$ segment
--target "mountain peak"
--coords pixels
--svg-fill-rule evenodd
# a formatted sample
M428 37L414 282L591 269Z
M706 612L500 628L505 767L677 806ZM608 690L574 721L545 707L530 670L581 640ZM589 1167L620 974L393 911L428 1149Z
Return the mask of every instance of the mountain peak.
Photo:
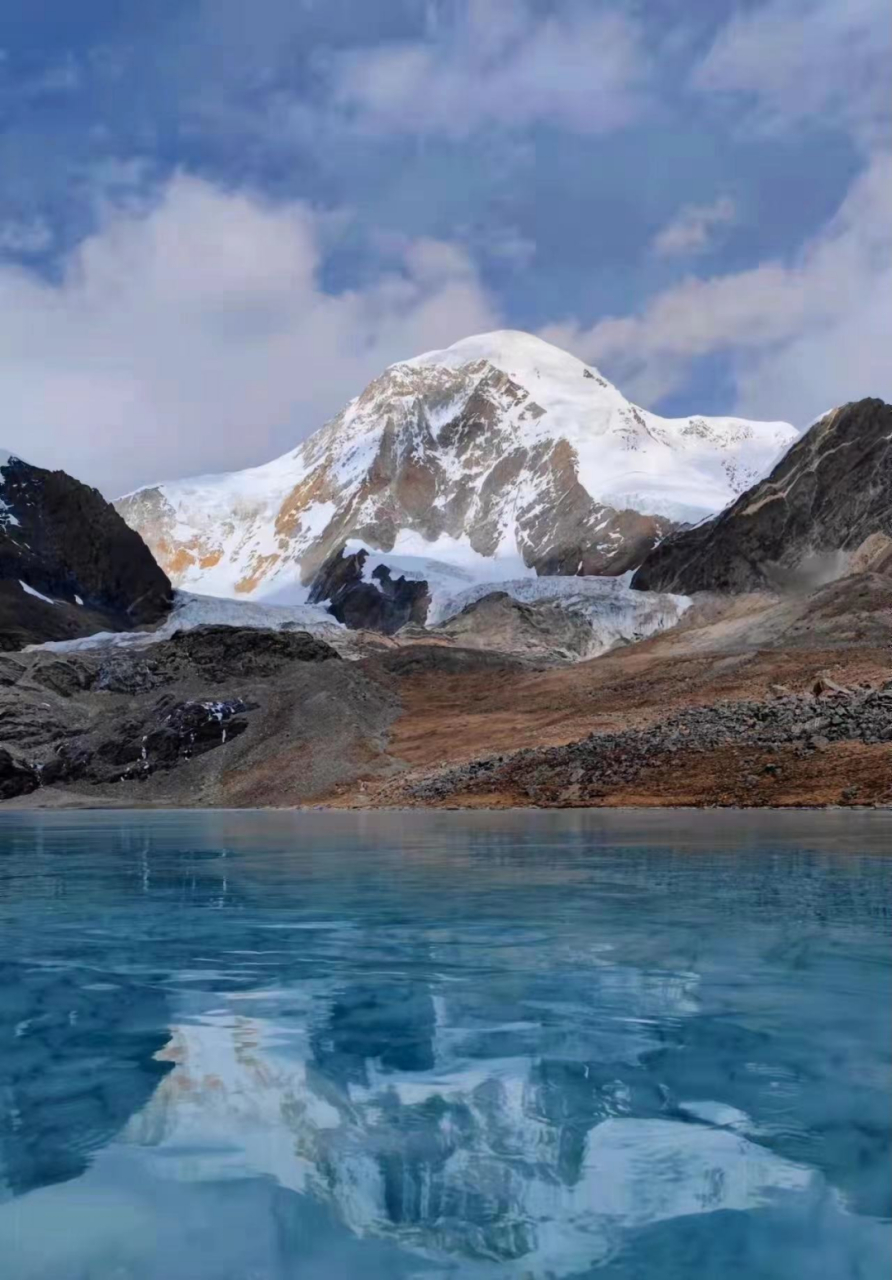
M537 369L540 375L563 378L584 377L587 371L592 377L601 377L598 371L564 350L533 334L521 330L505 329L466 337L441 350L429 351L402 363L415 367L444 365L448 367L457 367L478 360L486 360L510 376L528 374L534 374Z
M628 402L598 371L535 335L513 329L472 336L389 367L327 424L284 457L252 471L157 486L119 500L120 513L142 534L177 585L223 595L270 596L294 602L321 565L349 541L393 555L411 544L416 560L425 547L433 559L491 572L494 561L520 563L529 573L616 574L633 567L670 528L712 515L760 476L797 434L789 425L706 418L663 419Z

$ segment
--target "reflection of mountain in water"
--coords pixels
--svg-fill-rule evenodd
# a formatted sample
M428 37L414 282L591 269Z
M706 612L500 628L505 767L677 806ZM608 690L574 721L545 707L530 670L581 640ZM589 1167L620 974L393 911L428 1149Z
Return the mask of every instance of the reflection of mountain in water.
M477 988L473 999L437 995L409 979L351 984L337 991L280 990L229 998L228 1007L182 1020L165 1055L177 1064L143 1112L130 1123L126 1139L157 1148L160 1169L175 1155L178 1177L199 1180L271 1175L282 1185L326 1203L359 1236L387 1238L432 1259L462 1258L466 1269L478 1262L489 1275L538 1277L571 1275L583 1261L608 1257L625 1230L689 1214L754 1207L778 1191L802 1191L818 1183L812 1173L754 1144L737 1130L747 1119L729 1110L719 1123L695 1123L666 1097L638 1059L643 1047L657 1047L651 1014L667 1012L667 977L603 969L603 978L625 992L625 1013L591 1043L612 1054L576 1061L523 1050L548 1043L546 1008L537 1022L500 1023ZM675 981L675 1007L682 1018L694 1012L693 978Z
M4 962L0 966L0 1190L20 1194L39 1186L75 1178L85 1170L91 1153L103 1147L144 1104L170 1067L154 1057L165 1043L166 1002L159 992L99 973L91 973L89 982L79 970Z
M145 1280L286 1280L419 1280L423 1276L533 1280L579 1277L595 1265L616 1276L739 1275L888 1274L883 1215L888 1215L887 974L888 860L745 847L734 857L679 850L631 845L592 855L580 816L375 815L341 831L334 815L182 815L41 820L36 834L9 815L0 839L0 934L7 963L0 994L0 1185L24 1194L0 1209L0 1261L16 1253L16 1280L136 1275ZM820 840L834 816L822 814L809 839ZM760 1214L714 1212L768 1205Z
M425 983L391 982L384 987L377 980L364 983L355 983L335 996L324 1026L313 1036L313 1056L328 1076L342 1086L368 1083L370 1063L377 1063L386 1072L428 1071L434 1066L433 1043L435 1020L433 1001Z

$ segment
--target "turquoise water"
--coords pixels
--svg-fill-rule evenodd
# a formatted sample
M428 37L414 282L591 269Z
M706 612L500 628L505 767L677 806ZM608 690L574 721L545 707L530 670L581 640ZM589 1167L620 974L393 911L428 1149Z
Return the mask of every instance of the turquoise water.
M892 860L884 815L214 813L0 815L0 1275L7 1280L396 1280L442 1277L506 1280L846 1277L885 1280L890 1270L890 1060Z

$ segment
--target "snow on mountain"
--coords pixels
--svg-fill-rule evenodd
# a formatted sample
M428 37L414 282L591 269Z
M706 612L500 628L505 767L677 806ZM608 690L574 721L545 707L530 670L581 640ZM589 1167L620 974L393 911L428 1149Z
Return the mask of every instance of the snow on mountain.
M637 641L674 625L691 604L690 597L630 590L626 574L622 578L542 577L529 576L506 581L474 576L464 568L417 557L397 556L394 571L426 580L433 592L427 622L435 627L492 591L503 592L522 602L557 601L566 612L580 617L591 630L591 642L583 656L592 657L616 645ZM257 601L208 596L176 591L172 611L164 623L151 629L118 632L104 631L67 640L26 645L26 651L74 653L97 649L140 649L170 639L175 633L206 625L218 625L277 630L304 630L334 645L346 657L359 657L362 651L341 644L348 634L323 605L274 605ZM23 583L22 588L30 594L37 594Z
M522 573L617 574L634 567L656 541L680 522L695 522L723 507L761 475L798 434L788 424L701 417L667 420L631 405L595 368L529 334L507 331L473 337L390 367L332 420L293 451L261 467L146 487L117 501L118 510L143 537L176 585L215 594L301 604L316 569L351 538L377 551L439 562L482 576L508 580Z
M19 526L19 521L0 492L0 529L7 529L11 526ZM14 461L19 460L17 455L0 447L0 469L8 466ZM4 478L0 472L0 491L4 484Z
M19 585L25 593L50 605L55 605L56 601L36 590L22 580L19 580Z
M665 419L633 405L591 366L531 334L514 331L504 331L467 338L442 351L429 352L407 362L410 366L459 368L477 360L486 360L526 389L546 413L540 421L540 433L566 439L577 453L579 480L593 498L618 510L626 507L690 524L717 510L763 475L767 466L799 436L797 430L785 422L759 423L729 417Z

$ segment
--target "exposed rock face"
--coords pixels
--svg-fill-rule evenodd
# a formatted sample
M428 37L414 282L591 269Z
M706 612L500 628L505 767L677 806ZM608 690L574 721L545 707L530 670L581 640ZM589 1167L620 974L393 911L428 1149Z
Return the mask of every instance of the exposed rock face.
M171 585L142 540L99 493L62 472L35 467L9 455L0 455L0 649L17 649L26 644L90 634L100 630L123 630L156 622L165 616L171 604Z
M340 656L328 643L303 631L276 631L213 625L208 625L177 633L165 645L153 646L146 655L145 666L166 682L190 673L213 684L238 677L271 676L294 662L340 661Z
M249 728L244 713L256 710L257 705L239 698L175 702L169 697L163 697L152 704L147 717L137 716L125 719L97 744L89 745L84 741L65 741L58 745L54 755L38 769L40 785L84 780L94 783L112 783L145 777L154 772L171 769L181 762L223 746Z
M811 587L854 569L880 567L888 561L889 538L892 533L892 407L877 399L867 399L837 408L821 419L789 450L767 478L750 489L718 516L700 526L671 534L649 554L631 581L634 588L690 593L703 590L741 592L762 588Z
M0 800L4 800L20 794L26 794L36 789L39 784L39 778L36 770L25 761L15 758L6 748L0 748Z
M554 600L526 603L513 599L507 592L495 591L467 605L456 615L440 625L436 631L458 644L471 648L491 650L548 661L575 661L597 651L596 638L592 626L585 618L571 612Z
M347 555L341 549L324 564L315 577L309 596L310 603L329 601L328 609L336 619L354 630L368 630L391 635L410 622L421 626L425 622L430 601L427 581L407 580L403 575L394 580L386 565L377 565L372 574L373 582L365 582L363 572L368 553L363 549Z
M720 508L759 476L780 446L796 437L790 426L698 417L666 421L631 404L594 369L529 334L506 332L480 336L390 367L332 420L292 452L252 471L150 487L118 500L118 510L145 539L176 585L220 595L255 596L311 582L322 565L351 539L379 551L428 555L448 561L458 545L464 555L513 557L542 573L619 574L639 563L653 543L682 521L697 520Z

